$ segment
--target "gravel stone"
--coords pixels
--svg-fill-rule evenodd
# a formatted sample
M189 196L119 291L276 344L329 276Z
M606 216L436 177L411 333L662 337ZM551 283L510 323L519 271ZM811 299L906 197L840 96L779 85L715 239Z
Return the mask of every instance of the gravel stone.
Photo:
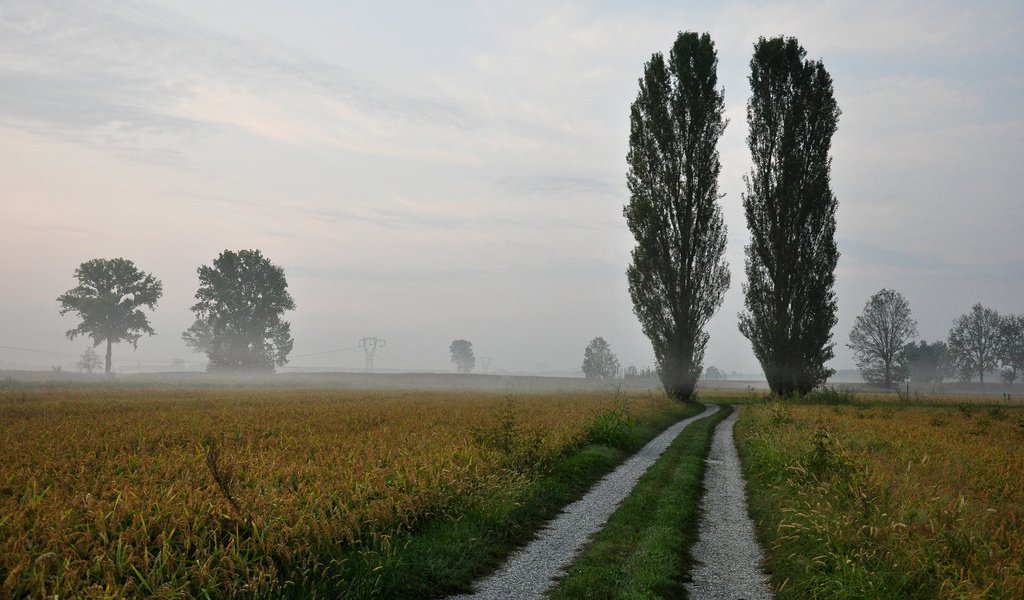
M475 593L451 597L459 599L511 599L539 598L553 586L555 577L564 574L564 570L589 538L601 528L620 503L632 490L641 476L660 456L685 427L697 420L709 416L718 410L717 406L709 404L701 414L683 420L671 426L596 484L585 496L565 508L563 512L541 529L536 539L513 554L499 570L474 584Z
M774 598L761 565L764 555L755 535L753 522L748 515L744 481L733 435L738 410L721 422L716 428L704 478L705 492L701 505L702 515L698 531L699 539L691 551L697 562L690 582L686 584L690 597L696 600L757 600Z

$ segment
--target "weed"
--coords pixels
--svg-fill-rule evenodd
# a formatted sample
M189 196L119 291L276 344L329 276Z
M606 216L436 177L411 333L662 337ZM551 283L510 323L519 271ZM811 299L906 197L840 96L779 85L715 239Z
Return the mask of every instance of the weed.
M631 417L626 395L618 389L614 395L613 405L596 413L587 428L587 438L592 443L601 444L620 449L628 447L632 442L637 422Z

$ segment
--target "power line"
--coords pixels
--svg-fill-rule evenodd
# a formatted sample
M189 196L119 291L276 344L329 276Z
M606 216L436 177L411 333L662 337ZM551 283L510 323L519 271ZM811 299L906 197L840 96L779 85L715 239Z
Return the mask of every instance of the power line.
M366 360L365 365L366 372L373 372L374 364L374 356L378 348L383 348L386 344L386 340L378 337L365 337L360 340L359 346L363 348Z
M362 349L362 345L357 345L352 347L340 349L317 352L310 353L299 355L295 355L288 357L291 359L312 357L355 352Z

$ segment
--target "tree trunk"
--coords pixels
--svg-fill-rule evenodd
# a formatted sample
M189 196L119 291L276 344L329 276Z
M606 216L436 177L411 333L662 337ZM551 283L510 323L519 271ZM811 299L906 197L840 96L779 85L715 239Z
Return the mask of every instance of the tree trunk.
M669 397L684 403L696 402L695 388L697 383L696 378L691 372L692 364L677 354L663 356L660 374L664 389Z
M108 337L107 342L105 362L105 375L109 376L111 373L112 346L111 341Z

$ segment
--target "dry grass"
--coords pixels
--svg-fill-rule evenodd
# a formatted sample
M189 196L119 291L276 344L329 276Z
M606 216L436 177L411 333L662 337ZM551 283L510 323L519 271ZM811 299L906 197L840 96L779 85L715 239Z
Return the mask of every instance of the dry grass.
M366 553L388 553L393 539L436 518L456 519L470 507L516 495L545 463L584 442L596 414L614 403L612 394L527 395L510 402L497 395L410 392L405 393L304 390L139 390L87 388L78 390L0 390L0 446L5 451L0 466L0 596L188 596L277 595L339 571L330 563ZM665 411L669 403L661 396L630 397L630 415L644 420ZM352 581L343 584L372 591L374 581Z
M782 598L825 597L829 598L898 597L921 598L1023 598L1024 590L1024 410L1017 408L977 408L965 403L959 407L829 406L773 403L745 406L737 427L737 437L749 479L752 511L769 549L773 581Z

